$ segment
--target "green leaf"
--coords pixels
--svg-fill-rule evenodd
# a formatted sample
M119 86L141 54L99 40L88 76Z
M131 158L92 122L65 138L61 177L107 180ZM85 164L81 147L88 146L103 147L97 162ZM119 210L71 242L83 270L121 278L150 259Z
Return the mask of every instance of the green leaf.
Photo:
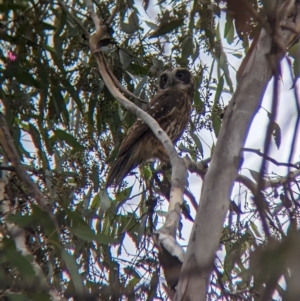
M151 176L152 176L152 172L150 168L148 167L150 166L143 166L143 173L144 177L146 180L150 180Z
M172 31L183 25L184 19L182 18L177 18L179 19L170 20L172 21L162 23L159 25L157 30L150 35L150 38L153 38L161 36L171 32Z
M240 59L241 58L244 56L240 53L232 53L230 54Z
M158 28L158 26L157 25L153 23L148 21L143 21L153 30L157 30Z
M259 172L249 169L248 169L250 173L254 180L258 183L260 179L260 175Z
M181 142L178 147L179 149L180 150L184 152L188 152L188 153L192 152L192 150L188 148Z
M33 300L29 298L23 293L14 293L7 291L3 294L11 301L31 301Z
M134 10L130 15L128 19L128 23L122 22L120 25L121 30L126 33L128 34L132 34L137 31L138 31L139 27L139 20L136 12Z
M219 114L217 114L217 109L218 105L223 89L224 84L224 80L223 76L221 76L218 83L215 95L213 109L212 119L212 123L215 135L216 135L217 138L218 136L221 125L221 120Z
M42 135L44 143L45 143L46 149L49 154L49 155L53 155L54 154L53 150L53 146L51 142L49 134L47 130L48 129L42 129Z
M99 172L99 167L96 163L94 166L93 164L91 175L91 179L94 185L94 192L97 192L99 188L99 176L100 170Z
M133 30L134 28L134 32L137 31L138 31L139 27L139 19L137 14L136 11L134 11L130 14L129 19L129 24L132 28Z
M258 229L256 224L254 222L250 221L250 227L252 231L255 235L255 236L260 238L262 237Z
M131 194L131 193L133 186L132 186L125 188L123 191L118 194L115 200L118 205L118 208L120 208L126 201Z
M100 204L100 213L103 213L107 211L110 207L112 203L111 199L110 199L108 194L106 190L104 189L99 192Z
M55 25L57 29L55 33L55 36L59 36L62 32L67 22L67 16L66 12L62 10L59 15L55 18Z
M27 72L23 72L21 68L17 71L19 72L14 73L15 76L20 83L28 86L32 86L38 89L41 89L42 87L42 86L39 81L35 80L31 74Z
M83 111L83 105L78 95L79 95L79 92L75 90L75 88L71 85L69 81L63 79L62 82L66 91L68 91L72 98L72 100L74 100L79 109L82 114Z
M204 156L202 143L201 142L198 136L194 133L190 133L190 134L196 145L202 157Z
M294 45L290 47L289 51L288 51L290 56L294 59L293 62L293 70L295 78L295 80L300 77L300 42L296 43Z
M224 31L224 35L227 40L228 44L232 44L232 43L234 39L234 27L232 18L231 18L227 13L226 18L227 16Z
M64 98L61 93L61 91L58 87L54 86L51 86L51 90L53 103L55 107L57 115L60 116L62 115L65 125L68 125L69 123L69 115Z
M99 243L104 245L108 245L116 242L117 241L113 238L106 235L102 233L98 233L96 234L88 227L83 225L81 226L75 226L70 228L70 232L74 235L83 240L89 242L95 241Z
M27 8L26 5L22 4L18 4L8 1L3 2L5 3L0 3L0 12L2 12L6 13L10 10L15 10L19 9L23 10Z
M196 48L194 48L193 55L192 54L193 64L199 56L200 50L200 46L196 41Z
M83 295L84 291L83 282L79 273L79 268L76 262L74 257L68 253L65 249L61 249L61 255L64 262L67 268L70 278L74 285L74 287L79 295Z
M56 55L57 55L57 53L55 49L55 48L52 47L46 44L42 43L42 45L43 49L44 49L50 52L51 54Z
M55 136L66 143L70 146L74 148L74 150L78 150L79 151L84 150L84 147L70 134L60 129L56 129L55 131L54 129Z
M150 69L150 70L152 73L159 72L161 71L164 65L163 61L161 61L161 60L154 57L152 59L152 64L153 64Z
M58 29L54 26L46 22L41 22L40 24L43 28L45 30L56 30Z
M279 125L279 124L274 121L273 122L273 117L271 113L267 111L267 115L269 119L272 124L272 135L275 141L275 143L278 149L280 148L281 142L281 129Z
M124 69L126 69L129 65L131 63L132 57L128 52L129 51L124 50L120 48L119 51L119 55L121 64L123 65Z
M95 241L96 241L101 244L106 245L116 244L119 241L102 233L97 233L96 236Z
M139 96L144 86L147 82L148 77L146 76L144 76L140 82L138 84L133 92L134 95Z
M32 265L30 261L32 260L29 255L25 257L18 251L14 250L10 250L6 252L5 253L5 254L9 262L18 269L18 270L23 277L23 278L30 287L36 282L36 275Z
M74 235L81 239L85 241L91 242L96 239L96 236L93 230L92 230L88 227L84 225L80 225L82 226L75 226L70 228L70 232Z
M42 147L42 143L40 134L38 130L34 125L30 124L29 125L29 131L32 138L34 144L38 151L38 155L43 164L43 168L45 169L49 169L48 161L46 155L43 150Z
M183 58L187 59L188 57L193 55L193 51L194 47L193 40L191 36L186 36L183 41L182 44L182 58Z
M49 240L50 241L57 245L60 244L59 235L57 232L56 226L55 226L54 222L47 212L42 210L36 205L32 205L33 214L31 215L33 216L35 221L40 224L43 229Z
M274 138L275 142L276 145L279 150L281 143L281 130L279 124L275 122L273 122L273 130L272 134Z
M31 215L21 215L20 213L16 213L18 214L10 215L8 216L6 220L11 223L14 223L23 228L34 224L32 223L35 223L35 220L33 216Z
M94 197L91 203L91 210L97 210L100 206L100 200L99 193L97 193Z

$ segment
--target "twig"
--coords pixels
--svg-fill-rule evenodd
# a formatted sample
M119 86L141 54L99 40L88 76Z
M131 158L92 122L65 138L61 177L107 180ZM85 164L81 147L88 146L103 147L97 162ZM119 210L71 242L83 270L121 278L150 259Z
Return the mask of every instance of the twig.
M185 189L185 193L189 199L191 203L195 210L199 209L198 208L198 204L193 194L187 189Z
M110 69L107 70L109 74L117 88L119 88L120 91L126 95L130 97L134 98L143 103L148 104L147 102L141 99L131 92L122 86L122 85L118 80Z
M271 157L261 152L257 149L246 148L242 148L242 151L257 153L256 154L271 162L277 166L283 166L292 167L296 169L300 169L298 168L300 167L294 164L290 163L279 162Z
M205 174L208 168L208 164L211 160L211 158L210 157L204 160L197 162L193 160L188 156L182 159L184 159L185 163L187 166L189 171L193 173L197 173L199 176L203 177Z

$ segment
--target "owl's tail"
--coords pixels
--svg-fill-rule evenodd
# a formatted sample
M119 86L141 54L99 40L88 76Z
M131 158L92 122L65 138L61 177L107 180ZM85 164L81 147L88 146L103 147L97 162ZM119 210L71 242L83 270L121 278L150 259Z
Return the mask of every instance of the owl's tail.
M113 184L118 185L129 172L136 167L142 162L142 157L141 159L139 155L135 150L135 148L133 148L127 151L127 152L116 159L116 160L111 167L106 180L106 187L108 187L112 185Z

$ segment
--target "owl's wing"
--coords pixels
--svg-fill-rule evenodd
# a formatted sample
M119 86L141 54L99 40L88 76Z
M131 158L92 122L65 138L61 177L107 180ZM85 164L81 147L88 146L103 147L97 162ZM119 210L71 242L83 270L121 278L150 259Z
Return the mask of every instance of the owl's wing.
M145 111L151 116L160 124L161 121L174 113L174 111L178 109L178 102L177 102L179 98L178 91L171 91L159 91L154 97L149 104L147 109ZM138 119L129 130L128 134L124 139L121 145L119 152L119 156L127 152L133 144L134 145L146 132L151 130L149 128L142 120Z

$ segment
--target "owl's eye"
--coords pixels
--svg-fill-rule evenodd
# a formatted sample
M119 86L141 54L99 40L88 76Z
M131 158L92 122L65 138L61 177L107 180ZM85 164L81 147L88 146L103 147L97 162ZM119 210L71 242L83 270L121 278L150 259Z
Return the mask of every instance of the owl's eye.
M161 78L162 82L165 82L163 83L167 82L167 75L162 75Z
M180 79L184 77L182 76L184 76L182 72L178 72L177 74L176 72L176 77Z

